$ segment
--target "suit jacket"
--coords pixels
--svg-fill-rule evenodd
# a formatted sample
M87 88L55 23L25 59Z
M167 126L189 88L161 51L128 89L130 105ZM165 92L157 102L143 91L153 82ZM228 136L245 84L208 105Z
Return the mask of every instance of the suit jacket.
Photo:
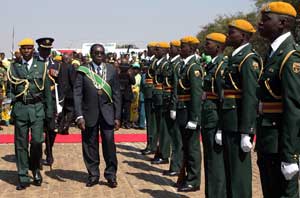
M99 96L98 91L91 80L83 73L77 71L77 74L73 90L74 94L75 117L83 116L85 120L87 127L91 127L96 125L100 115L107 124L113 126L114 124L114 120L120 120L121 114L121 104L120 87L118 74L114 67L110 64L102 63L106 69L106 81L110 86L112 90L112 98L113 102L111 102L109 98L103 90ZM92 63L86 66L93 70L94 70Z
M134 97L132 90L132 85L136 84L135 83L135 78L133 74L131 75L128 74L128 69L131 67L127 66L124 65L120 67L121 71L119 75L120 83L121 94L123 95L123 99L127 101L132 101Z

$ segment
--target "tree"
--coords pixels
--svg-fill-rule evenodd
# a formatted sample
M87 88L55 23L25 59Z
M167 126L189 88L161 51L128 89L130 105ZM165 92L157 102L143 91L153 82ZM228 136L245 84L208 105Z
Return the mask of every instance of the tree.
M300 43L300 15L298 14L297 19L296 17L296 22L295 27L293 31L293 33L295 37L296 42L299 43ZM299 0L295 1L297 0L282 0L280 1L287 2L293 5L297 12L299 13L300 11L300 2ZM260 9L263 5L264 4L269 2L273 2L277 0L252 0L255 2L255 7L256 5L257 9Z
M207 34L214 32L218 32L222 33L227 34L228 29L228 25L232 20L237 19L245 19L255 26L256 26L257 22L258 21L256 12L252 12L247 14L244 14L240 12L234 15L230 15L218 16L215 20L215 21L204 26L201 31L197 34L197 37L201 40L199 41L204 41ZM268 45L264 39L257 34L259 33L255 33L252 38L252 43L255 49L263 56L265 53ZM231 53L233 49L231 48L226 48L224 54L227 55Z
M215 32L227 33L228 27L228 23L233 20L236 19L243 19L247 20L256 27L259 20L259 10L261 9L262 5L268 2L272 2L269 0L253 0L257 9L257 10L254 11L249 13L240 13L242 12L232 15L221 15L216 18L213 22L206 25L202 27L200 32L197 35L201 42L205 40L205 36L210 33ZM252 38L251 42L256 50L257 50L262 57L264 57L267 51L268 45L269 45L268 41L259 36L259 33L255 33ZM300 43L300 17L298 14L296 25L294 30L293 33L297 42ZM300 1L290 0L283 0L283 1L291 3L295 8L299 8L300 6ZM232 49L228 48L224 51L225 55L231 54L229 53L232 52ZM277 0L272 0L275 1Z

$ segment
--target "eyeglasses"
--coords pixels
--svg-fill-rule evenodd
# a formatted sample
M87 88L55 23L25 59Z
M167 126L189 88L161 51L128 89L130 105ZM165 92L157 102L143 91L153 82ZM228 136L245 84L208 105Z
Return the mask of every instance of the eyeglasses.
M96 55L104 55L105 54L104 51L99 51L101 50L97 51L93 51L93 54Z

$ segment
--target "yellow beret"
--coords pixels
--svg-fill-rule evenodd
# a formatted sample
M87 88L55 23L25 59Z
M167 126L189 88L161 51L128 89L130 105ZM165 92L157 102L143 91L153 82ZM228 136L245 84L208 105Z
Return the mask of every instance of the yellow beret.
M256 31L252 24L249 22L243 19L236 19L238 20L234 20L229 23L229 26L239 29L243 31L251 33L255 33Z
M147 47L156 47L157 43L158 42L152 42L148 43Z
M26 38L22 40L17 44L21 47L22 46L31 45L29 46L34 46L34 40L30 38Z
M261 12L268 12L291 16L296 17L297 13L297 12L294 7L290 4L285 2L277 1L279 2L271 2L266 4L262 7Z
M80 65L80 61L76 60L74 60L70 63L73 65L78 65L79 66Z
M207 35L206 38L206 39L215 41L221 43L225 43L226 41L226 35L225 35L221 33L211 33Z
M170 44L167 42L158 42L156 46L162 48L170 48Z
M54 60L58 61L62 61L62 56L58 55L54 57Z
M181 42L178 40L174 40L170 42L170 45L177 46L175 47L180 47L181 46Z
M198 44L201 42L198 40L199 39L193 36L186 36L184 37L180 40L182 44L183 43L194 44Z

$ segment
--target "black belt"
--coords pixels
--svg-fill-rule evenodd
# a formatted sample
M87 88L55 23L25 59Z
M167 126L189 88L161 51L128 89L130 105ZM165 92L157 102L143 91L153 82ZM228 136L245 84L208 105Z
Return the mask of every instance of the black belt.
M35 104L43 101L39 98L28 98L22 99L24 98L18 98L17 101L21 102L26 105L29 104Z

